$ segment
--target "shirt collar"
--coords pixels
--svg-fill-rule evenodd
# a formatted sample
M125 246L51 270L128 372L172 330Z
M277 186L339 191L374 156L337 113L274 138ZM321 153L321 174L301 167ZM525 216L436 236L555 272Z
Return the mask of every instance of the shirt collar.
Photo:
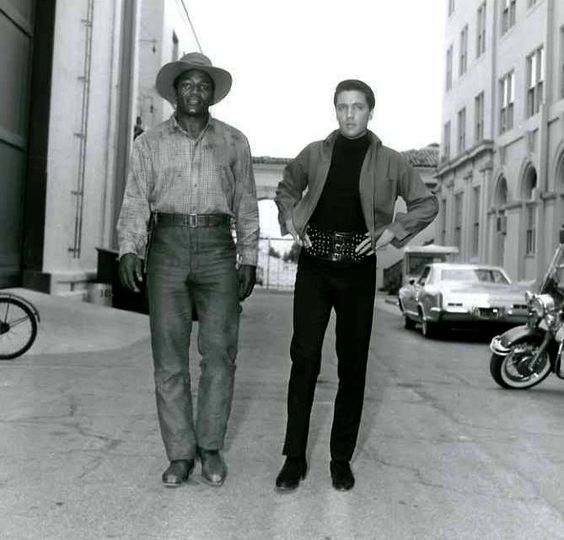
M174 112L168 120L168 127L171 133L177 131L178 131L188 136L187 132L182 127L178 122ZM189 137L191 140L198 141L203 138L207 131L214 129L215 124L215 120L209 112L208 115L208 121L206 125L196 140Z

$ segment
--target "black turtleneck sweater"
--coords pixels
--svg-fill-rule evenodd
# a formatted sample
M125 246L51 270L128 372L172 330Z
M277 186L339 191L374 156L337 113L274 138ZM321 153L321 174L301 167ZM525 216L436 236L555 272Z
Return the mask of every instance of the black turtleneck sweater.
M319 201L309 223L313 226L324 231L341 232L366 232L366 227L362 212L359 190L360 171L370 142L368 134L356 139L349 139L339 134L335 140L330 167L324 188Z

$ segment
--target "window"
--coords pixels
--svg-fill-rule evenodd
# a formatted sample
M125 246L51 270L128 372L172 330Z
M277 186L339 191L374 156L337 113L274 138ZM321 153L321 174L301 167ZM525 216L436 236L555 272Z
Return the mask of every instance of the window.
M478 9L477 14L477 26L476 49L476 57L480 57L485 51L486 25L486 4L484 1Z
M527 100L527 115L532 116L539 112L543 97L544 62L543 46L541 47L527 57L527 75L528 79Z
M444 125L443 146L443 159L447 161L450 159L450 149L451 129L451 125L450 121Z
M473 189L473 219L472 242L472 255L477 257L479 249L480 218L480 186L475 186Z
M484 136L484 93L482 92L475 97L474 110L475 115L474 136L474 143L477 144L483 140Z
M450 281L458 281L474 283L484 282L491 283L501 283L508 284L509 282L503 273L498 270L495 270L487 268L464 268L460 269L446 269L441 271L441 280Z
M467 70L467 57L468 35L468 26L466 25L462 30L460 36L460 42L459 65L459 76L463 75Z
M465 150L466 144L465 146L466 123L466 109L464 108L458 112L458 139L457 152L461 153Z
M516 0L502 0L501 4L502 6L501 29L501 33L504 34L515 24Z
M420 285L424 285L430 272L431 268L430 266L426 266L423 271L417 283Z
M500 96L501 100L500 115L500 133L503 133L513 128L514 91L514 72L512 71L503 77L500 82Z
M461 192L455 195L455 200L454 217L455 221L454 228L454 245L458 247L461 251L462 227L463 199L463 193Z
M526 255L534 255L536 248L535 242L536 238L536 230L535 226L536 216L536 210L534 205L528 205L527 208L526 244L525 249Z
M441 244L446 246L446 238L447 204L447 200L445 196L441 201L440 224L440 234Z
M528 8L530 8L536 4L538 0L527 0L527 4Z
M560 90L560 98L564 98L564 25L560 29L560 56L559 60L560 64L559 74L560 78L559 84Z
M455 0L448 0L448 15L451 16L455 9Z
M453 47L451 44L447 51L446 62L446 90L449 91L452 87L452 78L453 56Z

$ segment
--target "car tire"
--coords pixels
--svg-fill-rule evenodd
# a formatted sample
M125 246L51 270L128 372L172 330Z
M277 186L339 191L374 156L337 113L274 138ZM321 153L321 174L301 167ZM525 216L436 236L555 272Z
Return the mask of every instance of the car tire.
M420 318L422 335L428 339L432 339L437 337L439 333L440 324L436 322L428 320L424 316L422 309L419 309L419 314Z
M415 329L416 325L416 322L411 319L410 319L408 315L404 313L404 328L408 330L412 330Z

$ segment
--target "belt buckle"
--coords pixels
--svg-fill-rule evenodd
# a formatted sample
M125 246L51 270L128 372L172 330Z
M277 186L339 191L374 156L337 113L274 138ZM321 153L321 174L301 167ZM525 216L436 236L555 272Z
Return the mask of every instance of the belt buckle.
M189 228L197 228L198 226L198 215L196 214L188 214L188 224Z

